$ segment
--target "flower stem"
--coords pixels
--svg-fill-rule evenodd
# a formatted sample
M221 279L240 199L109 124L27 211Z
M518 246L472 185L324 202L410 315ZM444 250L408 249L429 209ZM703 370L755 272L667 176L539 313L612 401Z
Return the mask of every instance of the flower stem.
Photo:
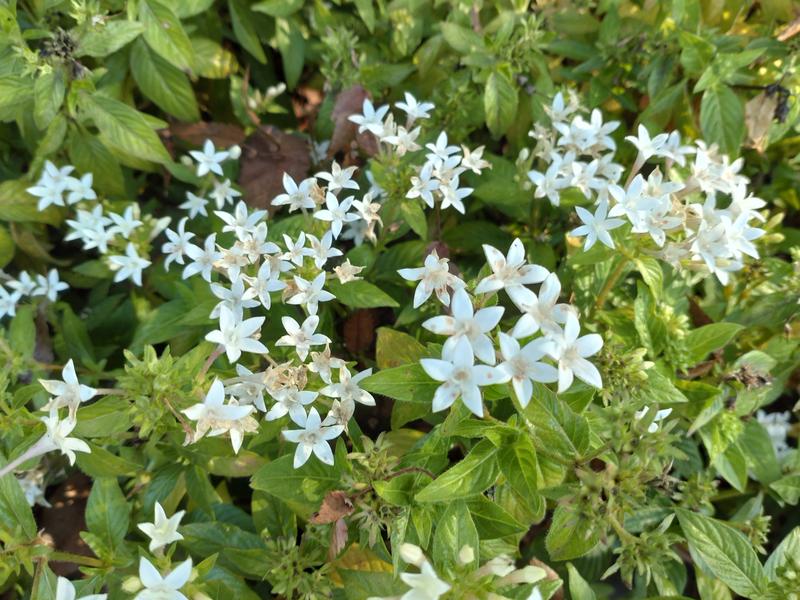
M55 551L48 554L48 559L52 561L67 562L89 567L102 568L106 566L101 560L94 558L78 554L62 551Z
M225 350L224 346L220 344L213 350L207 359L199 373L199 377L202 378L204 377L212 365L215 361Z
M630 260L627 256L623 256L617 264L616 266L607 277L603 287L597 297L593 307L594 312L601 309L604 305L608 295L623 274Z
M0 469L0 478L14 471L18 466L31 459L46 453L56 448L45 435L30 447L22 454L15 459L8 463Z

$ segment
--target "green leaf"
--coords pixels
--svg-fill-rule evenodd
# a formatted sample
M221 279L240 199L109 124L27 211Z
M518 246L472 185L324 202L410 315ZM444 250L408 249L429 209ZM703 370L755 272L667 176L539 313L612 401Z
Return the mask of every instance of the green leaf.
M581 513L578 508L568 505L561 504L555 510L550 528L545 539L545 547L553 560L568 560L580 557L592 550L599 540L600 531L595 520Z
M375 12L373 4L373 0L354 0L358 13L370 33L374 33L375 23Z
M76 56L105 57L115 52L134 40L145 30L144 24L136 21L120 20L111 20L96 29L91 29L79 40Z
M96 189L112 196L122 195L125 190L124 178L119 162L109 150L97 137L81 129L72 129L67 144L67 150L71 162L79 173L93 173L93 184Z
M523 498L533 502L537 495L538 484L537 479L538 463L535 448L531 439L528 435L521 433L513 443L502 447L498 456L498 463L503 474L513 489Z
M238 62L234 54L211 39L199 37L191 37L194 54L194 60L195 72L201 77L213 79L225 79L238 70Z
M77 414L77 424L73 432L74 436L81 438L88 438L112 436L127 431L131 425L131 420L129 412L131 402L119 396L106 396L87 406L83 406Z
M484 48L484 42L482 37L470 29L453 23L446 22L441 24L441 28L442 34L446 42L455 50L461 54L468 55L480 50Z
M19 533L23 536L20 540L31 540L37 535L37 527L30 507L27 502L20 484L12 472L0 478L0 528L10 536L15 538Z
M33 98L34 90L34 82L32 79L18 76L4 76L0 78L0 121L11 121L15 120L19 111L29 106Z
M187 76L181 71L153 52L143 40L138 40L134 43L130 58L131 71L136 82L143 94L166 112L184 121L198 121L200 117L193 89Z
M779 570L786 566L794 564L798 557L800 557L800 526L793 529L780 543L768 558L764 566L765 572L769 579L774 581L777 577Z
M296 86L302 72L305 60L305 40L300 29L292 20L284 19L276 19L276 34L275 38L282 60L283 69L287 87L291 90Z
M588 450L590 443L590 434L588 422L584 417L573 412L569 405L562 401L552 392L542 384L536 383L531 401L524 410L524 415L534 424L537 447L540 452L558 456L564 458L569 456L578 457Z
M467 501L469 510L481 540L489 540L521 535L528 530L529 525L521 523L504 508L495 501L490 499L483 495L479 495L473 499Z
M722 152L731 156L736 156L744 139L745 129L744 109L741 100L731 88L725 85L719 85L705 90L701 99L700 118L701 130L706 141L710 143L717 143Z
M113 477L124 475L133 475L142 470L140 465L118 456L102 447L87 441L91 449L91 453L77 453L77 457L76 464L81 471L94 478Z
M418 202L405 200L400 202L400 213L414 233L423 239L427 239L427 219L423 208Z
M642 257L636 259L635 263L643 279L650 289L655 299L661 298L663 285L663 273L659 261L651 257Z
M443 563L454 565L458 563L458 555L463 546L469 546L474 551L475 557L473 564L479 563L479 536L474 522L467 506L462 499L448 504L446 509L436 524L432 543L433 556Z
M18 308L15 315L11 321L9 327L9 340L11 347L15 354L30 359L33 355L36 342L36 329L34 321L34 307L30 305L23 305Z
M112 550L118 547L122 542L127 532L129 524L129 512L130 508L115 478L108 477L95 479L87 504L85 513L88 530L97 536Z
M257 33L250 7L242 0L229 0L228 4L231 17L231 21L234 33L237 39L248 52L261 63L266 65L267 59Z
M361 387L366 390L375 393L400 401L431 404L434 394L440 383L429 377L418 363L379 371L361 381Z
M6 227L0 226L0 269L9 264L13 258L15 253L15 245L12 237Z
M419 502L446 502L470 497L481 493L494 483L499 473L497 458L498 450L487 438L480 442L460 461L421 490L414 499Z
M516 115L518 102L517 90L505 70L498 69L492 72L487 79L484 94L484 108L487 126L494 137L500 137L510 127Z
M570 594L573 600L595 600L596 596L594 592L572 563L568 563L567 568L569 576L569 588Z
M686 338L686 346L689 353L689 362L696 363L705 359L710 353L723 347L731 341L743 328L743 326L735 323L728 323L723 322L706 325L691 331Z
M100 138L104 144L124 154L128 154L134 157L159 163L171 161L170 157L159 138L143 115L139 111L124 103L99 93L84 96L84 106L100 131Z
M770 484L770 488L779 494L784 501L791 505L797 505L800 500L800 475L787 475Z
M179 19L170 7L159 0L139 0L139 20L144 26L143 36L149 46L159 55L176 67L182 70L191 70L193 59L191 43Z
M330 292L335 295L337 300L348 307L355 308L398 307L399 305L396 301L377 286L364 280L358 280L344 284L334 281L328 282L327 287Z
M754 478L761 483L768 484L778 480L781 476L781 470L771 438L765 428L755 418L746 422L742 433L738 441L746 451L746 457L748 464L752 470Z
M36 80L34 86L34 102L33 113L34 121L39 129L46 129L49 124L53 120L60 109L65 97L66 85L63 68L54 68L50 72L40 75Z
M713 574L725 583L736 593L749 598L762 598L767 584L767 577L752 545L742 533L722 522L678 507L676 511L680 524L693 552L697 553Z
M37 207L37 198L27 193L26 188L31 186L30 182L22 180L9 180L0 183L0 220L14 222L35 222L56 225L60 220L58 209L52 206L40 212Z
M379 370L397 367L405 364L418 362L420 358L426 356L426 349L420 342L408 334L386 327L382 327L377 330L376 351L376 363Z
M254 11L263 13L275 17L288 17L302 8L304 0L263 0L252 5L251 8Z

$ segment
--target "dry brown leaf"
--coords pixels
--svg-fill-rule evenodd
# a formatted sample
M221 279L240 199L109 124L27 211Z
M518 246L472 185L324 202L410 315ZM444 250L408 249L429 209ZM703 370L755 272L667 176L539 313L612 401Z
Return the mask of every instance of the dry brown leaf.
M338 93L331 114L331 118L334 124L334 128L328 153L329 158L341 151L349 151L354 140L367 155L371 156L377 153L378 148L375 136L368 132L358 134L357 125L349 120L348 117L355 114L361 114L363 101L369 98L369 93L362 87L357 85Z
M273 198L284 191L282 181L284 171L297 181L306 177L311 166L308 142L302 137L286 133L275 127L269 126L262 126L245 140L242 146L239 181L245 192L245 201L252 207L269 209Z
M348 538L348 529L347 524L344 519L338 519L335 523L331 531L331 542L328 551L328 560L333 561L344 548L346 546Z
M352 514L354 507L352 502L346 492L337 490L327 493L318 512L314 513L309 520L313 524L327 524L332 523Z
M770 126L773 120L778 103L778 95L762 92L746 103L745 108L745 121L748 139L746 144L759 152L763 153L767 146Z
M195 146L202 146L206 139L211 139L215 146L224 148L243 143L246 136L242 127L234 124L215 122L199 122L190 124L176 123L171 124L169 130L172 135L186 142Z

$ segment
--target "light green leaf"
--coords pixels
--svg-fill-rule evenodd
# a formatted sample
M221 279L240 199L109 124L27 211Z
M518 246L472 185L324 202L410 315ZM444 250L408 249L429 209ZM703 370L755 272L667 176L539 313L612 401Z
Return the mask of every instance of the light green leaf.
M22 305L17 309L16 314L11 321L9 325L9 341L12 349L15 354L29 359L33 356L36 340L36 329L34 321L34 307L31 305Z
M422 344L409 334L386 327L382 327L377 330L376 350L375 357L378 368L382 370L416 362L426 354L426 349Z
M36 536L37 528L31 509L26 500L22 488L13 473L0 477L0 527L12 537L21 536L20 541L26 541L31 540Z
M500 469L512 488L518 492L522 498L533 502L537 495L538 485L537 481L538 463L535 448L531 439L528 435L523 433L511 444L504 445L501 449L498 458Z
M286 84L289 89L294 89L302 73L305 60L305 40L300 29L292 20L284 19L276 19L276 42L281 55Z
M129 412L130 402L121 396L107 396L81 408L77 415L77 425L73 431L73 435L80 438L88 438L113 436L129 430L131 423Z
M484 108L487 126L494 137L500 137L510 126L516 116L518 101L517 90L505 70L498 69L492 72L486 82L484 93Z
M386 396L393 399L406 402L424 403L430 405L434 394L440 383L429 377L418 363L379 371L361 381L361 387L370 392Z
M775 580L780 569L788 564L792 564L800 555L800 526L793 529L780 543L768 558L764 566L765 571L770 580Z
M138 21L118 20L111 20L96 29L91 29L79 40L76 56L105 57L115 52L137 38L145 29L144 25Z
M79 173L93 173L93 184L97 190L101 191L108 195L115 196L122 195L125 190L125 185L122 170L118 161L114 156L98 138L81 129L72 129L67 144L67 149L70 160Z
M165 111L184 121L194 121L199 120L199 112L193 89L187 76L181 71L153 52L143 40L138 40L134 43L130 58L131 71L136 82L144 95Z
M784 501L791 505L797 505L800 500L800 475L787 475L770 484L770 488L777 492Z
M485 439L480 442L458 463L417 493L416 498L417 502L447 502L480 494L494 483L499 473L497 458L498 450L489 440Z
M735 323L729 323L721 322L703 326L692 331L686 336L686 346L689 353L689 362L694 363L704 360L710 353L723 347L731 341L743 328L743 326Z
M462 499L448 504L446 509L436 524L433 539L433 556L443 563L454 565L458 563L458 555L463 546L469 546L474 552L475 559L472 564L477 564L479 560L479 538L477 530L468 508Z
M599 540L600 534L596 521L580 512L578 508L568 505L561 504L555 510L550 528L545 539L545 545L552 559L557 560L568 560L580 557L592 550Z
M34 80L18 76L5 76L0 78L0 121L12 121L17 117L17 113L22 109L29 106L33 98L34 90Z
M745 129L744 109L741 101L735 92L728 86L720 84L705 90L701 99L700 118L701 130L706 141L710 143L717 143L722 152L731 156L736 156L744 139Z
M50 122L53 120L60 109L64 99L66 90L66 85L63 68L55 68L51 71L40 75L36 80L34 86L34 109L33 111L34 121L39 129L46 129Z
M461 54L467 55L475 52L484 48L484 42L482 37L470 29L453 23L446 22L441 24L441 28L442 34L446 42L455 50Z
M5 267L13 259L15 251L15 246L13 240L6 227L0 225L0 268Z
M99 537L107 547L113 550L121 544L128 530L130 508L115 478L108 477L95 479L86 507L86 522L89 531Z
M396 307L400 305L390 296L378 287L364 280L358 280L343 284L336 281L331 281L326 284L329 291L336 296L337 301L349 307L355 308Z
M753 547L741 532L720 521L680 508L676 512L682 529L688 540L691 549L699 555L713 574L725 583L736 593L749 598L762 598L767 584L767 577Z
M400 204L400 210L401 214L411 229L422 239L427 239L427 219L424 210L419 202L403 200Z
M252 5L251 9L256 12L260 12L275 17L288 17L302 8L304 0L263 0Z
M176 67L182 70L191 70L193 65L192 45L179 19L170 7L159 0L139 0L139 20L144 26L143 36L149 46L159 55Z
M0 220L14 222L38 222L53 225L58 224L60 220L58 209L52 205L43 211L39 211L37 207L37 199L26 192L26 188L31 186L31 183L21 180L9 180L0 183Z
M231 17L231 21L234 33L237 39L248 52L260 63L266 64L267 59L257 33L250 8L243 0L229 0L228 4Z
M663 283L663 273L659 261L651 257L642 257L636 259L635 263L645 282L652 292L655 299L661 299Z
M208 38L194 37L191 40L194 52L194 58L195 72L201 77L213 79L226 79L238 69L238 62L234 54L223 47L218 43Z
M572 563L568 563L567 566L569 577L569 588L570 594L573 600L596 600L596 596L594 592Z

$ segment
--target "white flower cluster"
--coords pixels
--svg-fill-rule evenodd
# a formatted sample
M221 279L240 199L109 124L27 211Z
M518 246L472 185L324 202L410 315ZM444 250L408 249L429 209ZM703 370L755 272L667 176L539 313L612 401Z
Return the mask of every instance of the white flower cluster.
M478 174L491 165L482 158L484 147L480 147L471 152L466 146L449 145L447 133L443 131L438 136L435 143L429 143L424 146L428 151L425 161L411 180L412 186L405 196L410 199L419 198L430 208L435 207L435 201L439 200L442 210L451 206L461 213L465 213L464 199L472 193L473 188L461 187L460 176L468 170ZM434 105L428 102L419 102L409 93L405 93L405 102L398 102L394 105L406 114L405 125L398 125L387 104L377 108L367 99L363 100L362 115L352 115L348 118L358 125L358 133L370 132L378 139L382 151L393 152L398 156L423 149L417 142L421 132L421 126L415 126L418 120L429 118Z
M538 141L533 154L548 166L544 171L531 170L528 175L536 188L535 198L547 198L557 207L562 191L568 188L576 188L597 206L594 213L578 206L577 211L583 225L570 232L575 236L586 236L585 249L589 249L597 240L611 248L615 247L610 231L629 222L633 234L649 235L655 246L648 252L677 267L706 268L724 284L729 282L729 274L742 268L745 255L758 259L758 253L752 242L764 234L764 230L750 225L751 220L763 221L764 217L756 211L766 203L747 192L748 179L739 173L743 160L731 161L715 147L698 140L695 146L683 146L678 132L662 133L652 137L644 126L640 125L637 136L625 137L639 152L624 184L620 185L624 167L614 162L616 145L610 134L618 128L619 122L603 122L602 112L595 108L587 121L575 96L566 101L560 92L547 110L552 123L552 129L537 124L529 134ZM645 165L655 161L664 162L651 170L646 178L639 172ZM725 208L717 207L721 196L728 197Z
M414 297L414 306L418 307L435 292L440 302L451 309L451 315L434 317L424 322L423 327L437 334L447 336L440 359L421 359L422 368L434 379L442 383L433 397L433 411L448 409L459 397L476 416L483 417L481 387L510 381L522 407L529 403L535 382L548 383L558 381L558 392L565 392L572 384L575 376L592 386L603 387L600 373L587 358L597 353L604 344L600 335L592 334L579 337L580 327L577 311L568 304L558 303L561 285L557 275L538 265L527 264L525 250L521 240L515 239L506 256L492 246L483 246L492 274L481 280L474 289L474 294L484 296L478 306L485 305L491 295L503 289L522 314L510 332L497 332L500 360L491 334L496 330L505 310L501 305L475 309L475 303L466 290L466 283L450 272L447 259L438 257L435 251L427 256L423 267L399 270L404 279L418 282ZM526 286L541 283L538 294ZM557 369L543 360L547 357L557 362ZM485 364L475 364L476 358Z
M787 436L792 426L790 422L792 414L788 411L767 413L763 410L759 410L756 415L758 421L766 430L772 442L778 461L782 460L790 454L793 449L787 442Z
M16 307L23 298L32 298L43 297L52 302L56 301L59 293L69 288L65 282L61 281L57 269L51 269L46 275L36 274L33 278L27 271L21 271L15 279L2 273L6 278L5 286L0 285L0 319L8 315L13 317L16 313Z
M329 338L317 332L319 304L333 300L335 296L324 288L327 277L336 277L342 284L355 280L361 268L346 261L327 271L330 259L342 256L342 251L333 245L345 226L361 221L369 235L374 235L374 226L380 223L379 208L368 191L360 201L351 196L339 199L344 190L360 190L353 178L355 167L343 168L334 161L331 168L297 184L287 173L283 177L286 192L273 199L273 206L289 206L289 213L300 209L310 215L308 224L323 232L320 237L301 231L295 240L284 233L282 246L267 240L266 210L250 211L241 200L230 213L220 209L238 194L227 181L214 183L226 191L215 197L219 208L213 213L224 222L222 233L231 233L234 241L227 247L217 242L215 233L205 239L202 248L192 242L194 234L186 230L187 220L204 213L208 200L197 194L196 211L181 220L176 231L167 230L168 241L162 247L167 268L173 263L184 265L185 256L191 260L183 267L183 279L199 274L210 283L211 292L220 300L209 315L220 324L206 336L236 367L237 377L225 381L215 380L203 401L183 411L196 424L191 443L207 436L229 435L235 453L242 447L244 434L258 430L256 416L260 411L268 422L287 416L301 429L283 431L286 440L297 444L294 467L303 465L312 453L327 464L333 464L333 455L328 442L343 432L358 403L375 405L374 397L359 388L359 381L372 373L368 370L352 375L344 361L330 355ZM266 316L245 317L245 310L271 309L274 294L280 292L284 303L301 306L307 315L301 324L289 316L281 320L287 334L276 341L276 346L292 348L297 359L279 365L268 356L268 349L259 339ZM222 174L221 162L232 157L230 152L219 152L207 141L203 152L191 153L198 163L198 175ZM237 363L244 352L265 356L272 363L266 370L254 373ZM324 420L312 405L319 394L333 399L331 408ZM306 390L309 373L315 374L323 386L317 391ZM332 375L334 368L339 373L336 382ZM217 273L220 281L211 281Z

